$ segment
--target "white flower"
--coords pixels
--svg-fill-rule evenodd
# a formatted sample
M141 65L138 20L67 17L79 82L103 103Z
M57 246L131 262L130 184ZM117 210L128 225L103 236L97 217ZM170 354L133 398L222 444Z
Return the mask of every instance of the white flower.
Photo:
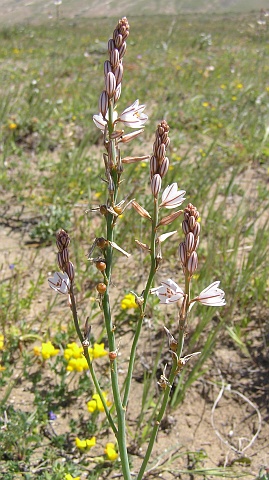
M53 276L54 277L49 278L48 281L50 287L59 293L65 294L69 293L70 285L70 280L67 274L65 273L59 272L55 272Z
M104 119L102 114L100 112L98 115L95 115L93 116L93 120L96 126L103 132L105 131L105 128L107 124L107 121Z
M220 281L216 281L211 284L200 293L198 297L197 297L192 301L199 301L201 304L209 306L223 306L226 304L225 299L225 292L222 290L218 288L220 283Z
M139 105L139 100L136 100L132 105L124 110L119 117L117 121L120 121L125 124L125 126L133 128L138 128L143 127L147 120L148 120L148 116L146 114L142 113L145 109L145 105Z
M167 304L176 302L182 298L184 294L183 290L182 290L173 280L169 279L161 283L161 286L154 288L150 289L150 293L153 294L157 295L159 299L161 304Z
M169 209L174 208L175 208L181 205L185 199L184 196L186 192L182 190L178 190L177 183L173 183L172 185L168 185L165 189L162 195L162 202L159 207L164 207Z

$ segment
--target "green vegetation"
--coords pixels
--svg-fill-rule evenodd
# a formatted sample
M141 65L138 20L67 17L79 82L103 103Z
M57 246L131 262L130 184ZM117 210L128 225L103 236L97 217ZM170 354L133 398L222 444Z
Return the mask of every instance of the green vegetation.
M91 344L106 341L96 291L96 271L87 260L86 253L96 237L103 235L98 214L84 211L105 202L105 188L103 184L102 139L92 121L93 114L98 113L98 97L101 90L102 66L106 56L107 35L115 21L101 18L70 22L61 20L38 26L28 24L4 28L0 33L1 126L0 135L1 223L11 236L1 237L0 318L0 385L3 392L0 415L0 471L7 480L19 479L70 480L84 474L87 479L108 478L111 471L120 467L105 452L108 425L101 412L88 413L86 405L94 392L87 376L68 364L69 359L64 356L68 344L77 340L68 306L62 297L54 299L47 287L47 274L57 269L54 241L56 232L61 226L70 232L73 261L76 266L76 288L81 317L90 316L93 327ZM172 395L171 411L181 404L189 387L203 374L220 336L231 342L246 357L253 355L256 338L251 335L258 322L260 331L269 334L264 320L268 314L269 242L268 223L269 127L268 26L257 24L257 13L241 15L157 16L130 19L131 31L124 67L124 92L119 102L122 110L137 98L146 105L149 118L144 134L130 147L125 147L124 155L151 155L155 126L165 117L170 127L171 149L167 184L176 181L200 212L202 233L199 249L200 262L194 288L197 294L213 280L219 279L226 294L227 306L218 313L195 307L198 321L190 326L189 351L203 351L192 369L185 369ZM124 311L119 303L130 290L139 290L147 266L133 240L149 241L150 233L146 223L128 208L118 222L117 243L133 255L128 273L119 259L114 272L114 317L122 339L136 328L136 310ZM130 431L135 453L148 441L150 421L157 401L155 384L163 342L159 336L149 368L143 371L143 399L135 414L141 430ZM123 177L128 199L136 198L146 209L150 202L148 163L125 165ZM179 270L177 251L181 220L175 226L179 234L165 243L165 262L158 273L159 279L168 274L180 284L183 278ZM242 471L207 470L203 468L202 452L188 452L194 475L209 479L211 475L231 478ZM147 316L157 337L163 322L164 311L160 309L155 298L151 298ZM95 454L77 446L75 438L91 439L95 435L99 444ZM106 392L108 369L103 359L98 366L103 379L102 387ZM44 358L40 347L50 341L58 351ZM30 396L24 405L12 403L12 395ZM57 431L51 413L65 419ZM174 315L166 312L166 325L173 327ZM13 233L17 242L16 253L8 245ZM130 214L137 222L127 222ZM177 461L181 453L170 459ZM263 471L258 478L267 478Z

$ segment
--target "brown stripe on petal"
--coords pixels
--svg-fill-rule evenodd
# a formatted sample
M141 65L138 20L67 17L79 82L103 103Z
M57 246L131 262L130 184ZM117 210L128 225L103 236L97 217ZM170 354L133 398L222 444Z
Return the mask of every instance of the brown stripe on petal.
M156 228L157 228L162 225L167 225L171 223L183 213L183 210L179 210L179 211L174 212L171 214L161 219L161 220L158 224Z
M198 257L196 251L192 252L188 260L187 264L187 268L191 276L194 273L198 266Z

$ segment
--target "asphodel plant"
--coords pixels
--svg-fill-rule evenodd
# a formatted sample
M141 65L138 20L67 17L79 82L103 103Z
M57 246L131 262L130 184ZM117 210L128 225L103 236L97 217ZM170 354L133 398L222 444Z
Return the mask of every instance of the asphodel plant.
M198 266L198 249L200 233L199 212L190 202L183 210L179 208L184 201L186 192L179 189L176 182L166 186L165 178L169 168L168 148L170 143L168 123L164 120L159 123L156 130L152 154L139 157L122 157L120 148L142 134L148 117L144 112L145 106L136 101L120 113L117 106L121 96L123 73L124 75L123 60L126 51L129 28L127 18L123 17L118 23L108 44L108 58L104 63L104 88L99 97L99 113L93 116L93 121L102 133L104 149L103 155L105 183L107 192L106 203L88 210L99 212L104 220L104 236L96 238L88 253L88 258L96 267L100 274L100 280L96 286L105 324L107 345L109 350L110 378L113 401L112 407L108 407L95 371L94 362L89 356L90 338L90 319L79 319L74 291L75 268L69 257L70 236L63 230L58 231L56 238L58 264L60 269L49 281L49 285L58 292L67 295L77 333L81 342L95 388L101 399L109 423L117 441L123 478L129 480L134 478L141 480L146 470L161 421L164 415L174 381L188 361L200 353L196 351L183 356L184 339L189 314L195 302L211 306L221 306L225 304L224 293L219 287L219 281L215 281L193 299L191 295L191 280ZM149 294L158 296L161 304L173 305L177 313L177 328L173 334L164 326L164 331L167 336L167 347L171 355L171 362L166 368L158 381L160 395L145 456L137 473L130 472L126 418L138 343L146 311ZM128 369L125 381L119 385L118 370L119 366L117 332L111 310L110 293L111 289L112 261L115 250L128 257L128 253L116 242L117 220L127 207L131 208L147 222L151 232L151 240L149 246L141 240L136 240L136 244L149 256L150 260L147 277L142 293L134 293L139 310L139 318L130 347ZM182 229L184 237L176 254L185 284L181 287L172 279L164 279L159 287L154 287L154 278L162 257L162 243L178 230L162 233L163 226L175 224L179 221L182 217ZM127 202L123 191L122 175L129 164L141 161L149 163L149 183L152 195L152 208L149 213L135 198Z

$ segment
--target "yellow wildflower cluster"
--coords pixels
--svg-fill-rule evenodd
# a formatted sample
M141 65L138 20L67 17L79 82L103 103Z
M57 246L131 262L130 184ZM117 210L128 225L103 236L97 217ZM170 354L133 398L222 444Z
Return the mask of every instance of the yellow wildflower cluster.
M67 367L67 371L76 371L80 372L88 369L88 364L86 359L83 353L83 347L81 347L75 342L71 342L73 343L68 344L66 349L64 351L64 357L68 362ZM97 358L107 355L108 353L104 348L104 343L98 344L94 342L94 346L88 349L90 358L91 360Z
M40 356L41 355L44 360L46 360L58 354L60 350L55 348L52 344L51 341L49 341L41 344L43 345L40 347L34 347L34 353L36 356Z
M135 301L135 297L133 294L129 293L130 294L126 294L124 298L122 299L121 303L121 307L123 310L135 308L138 308L138 306Z
M89 412L92 413L96 411L96 410L100 412L104 412L104 407L100 397L99 394L94 394L89 402L87 402L87 407ZM105 392L103 392L103 396L108 407L112 405L112 403L108 400L107 399L107 393Z
M104 451L104 452L107 456L110 461L114 461L118 458L118 454L113 443L107 443L106 447Z
M4 350L4 335L2 334L0 334L0 351L3 350Z
M92 437L91 439L81 440L77 437L75 440L76 447L81 450L83 451L87 451L89 450L96 445L96 437Z

